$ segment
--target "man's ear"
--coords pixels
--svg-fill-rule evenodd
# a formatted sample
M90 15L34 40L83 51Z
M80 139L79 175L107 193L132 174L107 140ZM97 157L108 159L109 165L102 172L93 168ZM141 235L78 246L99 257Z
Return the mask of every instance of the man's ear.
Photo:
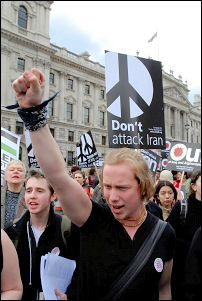
M191 187L194 192L196 191L196 187L195 183L191 183Z
M55 191L51 196L50 201L54 206L54 202L56 198L57 197Z

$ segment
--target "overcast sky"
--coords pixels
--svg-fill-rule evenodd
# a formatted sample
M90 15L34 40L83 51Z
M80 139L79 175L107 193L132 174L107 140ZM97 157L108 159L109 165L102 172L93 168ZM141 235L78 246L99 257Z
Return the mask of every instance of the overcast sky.
M79 54L85 51L89 52L91 61L97 61L104 66L104 51L107 50L136 56L137 49L139 52L139 56L146 58L151 57L162 62L163 68L168 74L172 69L176 78L181 74L183 82L187 81L190 92L189 100L193 103L193 94L201 94L201 1L56 1L51 5L50 20L50 36L51 42L61 47L66 47L69 51ZM157 31L157 37L150 43L147 42Z

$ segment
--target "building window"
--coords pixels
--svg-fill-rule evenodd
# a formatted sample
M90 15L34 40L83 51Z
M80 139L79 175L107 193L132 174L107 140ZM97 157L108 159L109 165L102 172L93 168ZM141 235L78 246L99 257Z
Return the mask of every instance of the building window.
M170 128L171 137L174 138L175 138L175 129L174 125L171 125Z
M104 98L104 90L102 88L100 91L100 95L103 100Z
M73 116L73 105L71 104L67 104L67 118L68 120L72 120Z
M19 150L19 160L23 161L22 160L22 147L20 145Z
M16 134L23 134L23 122L16 121Z
M85 125L87 123L89 123L89 108L84 108L84 121Z
M49 117L53 116L53 100L49 102L48 105L48 115Z
M191 143L195 142L193 141L194 139L193 138L193 134L191 134Z
M102 145L106 145L106 136L102 136Z
M74 140L74 132L73 131L69 131L68 134L68 141L73 142Z
M18 58L17 66L17 70L20 71L24 71L25 69L25 60L21 58Z
M67 160L68 158L67 162L68 166L74 165L73 164L73 152L72 151L68 151L68 156Z
M90 86L89 85L85 85L85 94L90 94Z
M54 74L52 73L50 73L49 79L49 83L52 84L54 84Z
M27 27L27 10L24 6L20 6L18 10L18 25L23 28L26 29Z
M73 80L72 79L68 79L68 89L71 89L72 91L73 87Z
M100 126L103 127L104 125L104 112L100 111Z

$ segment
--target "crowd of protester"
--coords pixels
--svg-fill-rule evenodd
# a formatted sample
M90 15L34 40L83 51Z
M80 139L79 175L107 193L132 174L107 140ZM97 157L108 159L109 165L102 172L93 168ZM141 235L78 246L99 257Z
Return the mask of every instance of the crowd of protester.
M201 299L201 170L187 173L165 170L157 170L155 179L152 179L147 163L140 153L126 148L113 150L106 155L102 169L98 171L96 168L84 169L74 166L68 171L60 152L46 124L37 128L35 122L34 129L30 129L32 142L36 151L36 156L43 171L34 169L27 170L21 160L13 160L7 166L5 172L6 186L2 187L1 206L2 213L1 232L1 300L18 299L38 300L42 298L42 289L40 275L40 261L42 256L58 247L61 256L76 260L76 268L72 280L65 293L55 288L55 292L61 299L76 300L129 300L135 297L139 300L197 300ZM29 107L31 102L27 90L31 89L39 103L35 102L36 107L40 103L44 80L43 75L36 68L26 74L20 78L13 84L20 107ZM133 277L128 275L132 259L138 256L142 245L158 227L162 227L162 233L138 274ZM54 210L54 204L57 199L61 202L63 214L57 214ZM43 149L51 145L50 158L45 158ZM56 162L55 166L50 162ZM119 292L120 283L122 288Z
M24 299L37 300L42 291L40 279L40 260L41 256L51 251L56 244L59 247L61 256L73 259L77 259L77 264L79 264L79 242L69 239L70 230L68 229L65 234L66 243L75 246L68 249L62 240L61 227L61 217L54 212L54 202L57 198L55 193L41 171L30 169L26 172L23 162L19 160L12 160L7 167L5 173L6 186L2 188L3 194L2 201L4 218L2 218L2 227L13 242L17 252L16 256L11 247L11 253L15 262L18 254L18 258L15 264L7 260L7 254L9 257L9 251L5 256L5 251L1 254L2 264L2 299L7 299L4 287L8 285L11 290L7 296L16 296L16 299ZM164 170L162 171L157 171L154 187L153 195L145 203L145 208L151 213L162 220L169 222L175 231L176 237L176 242L175 251L173 255L173 264L171 278L171 293L173 301L182 299L187 300L197 300L201 295L201 281L199 265L201 258L200 234L201 228L201 171L199 170L189 174L185 181L189 183L189 192L186 193L186 210L182 217L182 204L178 197L179 186L175 187L175 181L179 181L179 173L176 179L173 171ZM74 166L72 169L72 178L80 184L92 202L95 202L103 206L108 206L106 199L103 193L103 182L96 181L96 185L92 186L93 181L89 182L89 169L87 170ZM11 270L18 276L11 283L7 284L4 277L10 262L15 268ZM77 280L76 271L72 281L74 287ZM66 294L63 294L56 289L58 295L66 299ZM72 231L75 231L78 240L78 231L72 227ZM42 193L46 193L46 198L41 197ZM32 260L32 268L30 273L30 263ZM32 257L30 260L30 249L31 248ZM2 234L2 239L4 239L6 234ZM38 205L38 213L35 212ZM29 224L27 233L27 221ZM12 290L12 286L18 287ZM20 273L16 271L20 268ZM21 283L23 283L23 294L22 287ZM71 293L73 290L70 285ZM10 250L11 244L8 245ZM2 240L2 247L4 243Z

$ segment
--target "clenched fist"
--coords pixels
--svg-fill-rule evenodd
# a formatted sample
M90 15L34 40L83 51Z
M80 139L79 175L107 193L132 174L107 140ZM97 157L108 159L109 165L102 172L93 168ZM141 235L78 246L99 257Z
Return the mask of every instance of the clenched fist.
M41 71L35 68L34 68L30 70L32 71L25 71L22 76L21 76L13 82L12 86L16 93L17 100L20 107L22 108L26 108L38 105L41 103L44 92L45 83L45 79L44 76Z

